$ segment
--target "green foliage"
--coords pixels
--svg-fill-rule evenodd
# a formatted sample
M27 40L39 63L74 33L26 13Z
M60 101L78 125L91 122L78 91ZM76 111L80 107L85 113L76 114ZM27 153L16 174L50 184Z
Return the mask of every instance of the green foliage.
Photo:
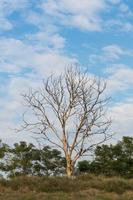
M79 171L84 173L85 172L89 172L90 168L90 162L86 160L82 160L84 161L79 161L77 166Z
M0 139L0 159L1 159L6 155L4 154L8 151L8 147L9 148L7 144L3 143L2 142Z
M123 137L123 140L119 142L115 145L107 145L97 146L97 148L95 150L95 159L91 162L90 163L87 161L81 161L78 165L79 171L82 172L88 171L88 172L97 174L101 174L109 176L122 176L130 178L133 178L133 138L131 137Z
M9 146L7 144L3 143L2 142L0 139L0 171L6 170L5 169L4 163L4 159L6 155L6 154L9 150ZM3 175L1 174L0 174L1 177Z
M9 148L9 149L6 155L6 161L4 166L4 170L3 171L7 172L9 177L12 177L21 175L25 175L32 174L32 169L33 153L35 149L33 144L28 144L25 142L21 141L20 143L15 143L13 147L14 148Z
M22 141L19 143L15 143L13 147L10 147L0 141L0 171L6 173L8 177L24 176L28 175L29 176L57 176L65 173L66 161L64 157L62 157L61 153L58 149L53 149L48 146L42 147L44 148L39 149L32 144L28 144ZM129 178L133 178L133 137L123 137L123 140L114 145L106 145L98 146L95 150L95 156L94 160L90 161L85 160L78 162L77 167L79 172L86 173L91 173L99 175L100 174L108 176L121 176Z
M60 151L56 149L52 149L48 146L46 146L41 150L37 150L36 153L37 158L35 163L34 164L33 168L34 172L34 175L42 176L45 175L49 176L50 175L58 175L62 173L64 173L66 163L65 158L62 157Z
M62 157L61 152L55 149L51 149L49 146L45 146L42 150L37 148L32 144L28 144L25 142L21 141L20 143L15 143L13 147L12 148L7 146L6 145L1 143L0 154L1 158L0 165L1 172L2 171L7 174L8 177L12 177L28 175L41 176L48 175L46 176L53 175L58 175L65 172L64 171L66 163L64 157Z

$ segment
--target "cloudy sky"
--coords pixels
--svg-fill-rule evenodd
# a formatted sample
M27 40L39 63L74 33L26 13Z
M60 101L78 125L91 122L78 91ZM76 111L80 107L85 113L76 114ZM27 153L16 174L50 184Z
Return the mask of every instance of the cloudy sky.
M120 138L124 135L133 135L133 4L132 0L0 0L0 137L8 142L13 142L24 137L14 133L12 129L18 122L22 111L20 94L25 92L27 88L39 86L42 78L47 76L52 72L60 73L67 65L73 63L77 63L89 72L108 80L107 94L112 97L112 103L109 109L114 120L112 127L114 132L116 132L115 139Z

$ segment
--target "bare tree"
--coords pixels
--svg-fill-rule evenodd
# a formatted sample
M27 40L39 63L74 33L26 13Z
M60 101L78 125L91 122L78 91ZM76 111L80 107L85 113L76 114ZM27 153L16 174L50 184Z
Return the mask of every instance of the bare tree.
M28 111L24 115L23 123L22 128L32 132L36 134L42 135L42 138L49 143L61 149L64 153L66 160L67 165L66 170L67 176L70 177L73 173L74 167L76 162L79 158L83 156L95 146L107 140L111 136L107 132L111 123L110 119L106 118L106 105L109 99L104 97L104 92L107 84L100 80L85 73L83 73L79 70L74 68L68 68L64 73L59 76L51 76L45 81L43 81L42 87L36 90L30 89L28 94L23 95ZM30 114L27 116L29 110Z

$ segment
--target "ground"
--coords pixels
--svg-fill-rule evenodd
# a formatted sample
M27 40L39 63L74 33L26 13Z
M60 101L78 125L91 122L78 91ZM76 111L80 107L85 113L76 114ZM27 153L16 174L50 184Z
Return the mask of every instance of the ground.
M1 179L0 184L0 200L39 200L37 199L44 200L48 200L46 199L53 200L133 200L133 179L125 179L117 177L107 178L100 176L97 177L93 175L83 175L72 179L68 179L65 177L53 177L49 178L45 177L40 178L38 177L20 177L9 181Z

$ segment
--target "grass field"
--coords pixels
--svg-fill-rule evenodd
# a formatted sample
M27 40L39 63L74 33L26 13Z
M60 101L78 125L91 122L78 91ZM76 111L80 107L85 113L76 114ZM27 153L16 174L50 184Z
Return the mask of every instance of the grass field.
M49 178L45 177L40 178L38 177L21 177L10 180L6 180L2 179L0 181L0 200L133 200L133 179L124 179L116 177L111 178L107 178L100 176L97 177L92 175L83 175L72 179L68 179L65 177L53 177Z

